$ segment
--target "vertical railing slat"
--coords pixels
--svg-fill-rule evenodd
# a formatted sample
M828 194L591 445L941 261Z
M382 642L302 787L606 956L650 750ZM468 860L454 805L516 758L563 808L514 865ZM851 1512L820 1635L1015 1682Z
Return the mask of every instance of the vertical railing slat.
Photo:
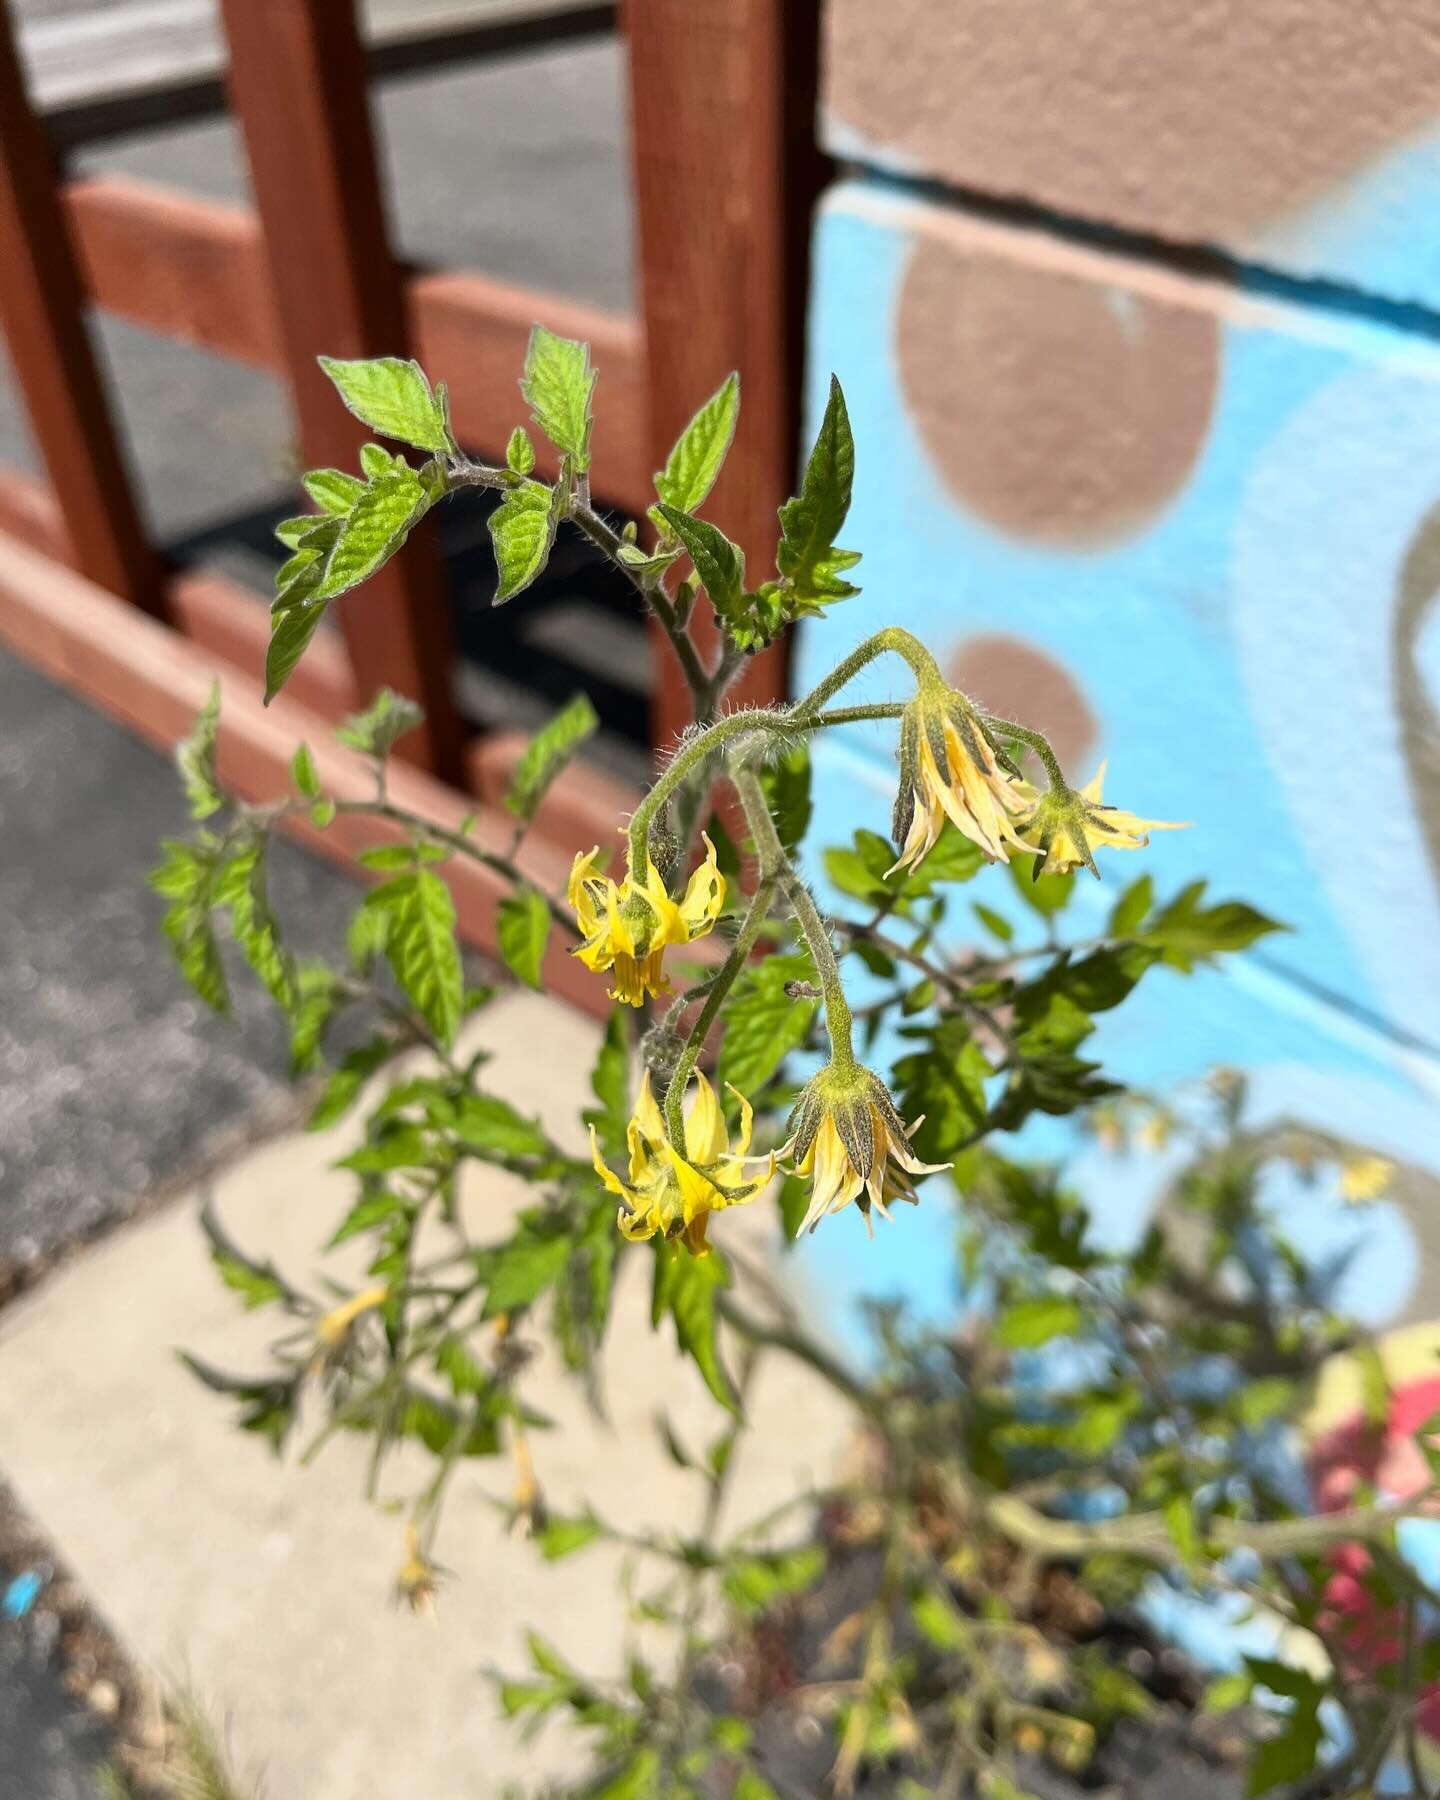
M246 142L257 209L262 221L284 351L306 463L353 469L366 432L346 413L315 359L322 354L349 358L408 353L401 275L390 249L368 103L365 62L352 0L221 0L230 50L230 90ZM386 684L422 703L428 724L399 747L413 759L452 781L461 778L460 728L451 690L450 637L439 557L421 532L352 601L340 603L342 625L360 699Z
M706 511L750 553L747 577L757 581L770 572L758 564L774 550L777 504L789 493L795 470L811 211L825 168L814 142L819 0L625 0L624 20L629 56L633 157L653 447L658 467L693 410L733 368L741 372L742 416L727 470ZM668 658L657 648L663 677L653 707L657 742L667 743L688 720L688 703ZM784 693L785 673L779 654L770 652L749 664L735 697L764 702ZM697 635L708 640L713 628L697 619Z
M147 543L85 317L83 291L59 196L55 162L43 127L31 108L5 0L0 0L0 321L34 437L62 514L75 564L82 574L124 599L158 614L164 606L160 564Z

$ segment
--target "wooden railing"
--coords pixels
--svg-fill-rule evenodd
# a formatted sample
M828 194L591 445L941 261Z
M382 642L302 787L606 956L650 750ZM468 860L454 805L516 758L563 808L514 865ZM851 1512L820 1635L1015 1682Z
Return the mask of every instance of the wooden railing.
M808 215L822 175L814 140L816 0L626 0L619 13L629 59L641 317L626 317L466 271L410 269L391 254L368 103L369 70L352 0L221 0L229 95L250 159L253 211L114 176L65 178L54 139L29 98L4 0L0 0L0 321L47 482L0 468L0 634L20 652L156 741L174 740L175 710L153 703L168 649L176 694L192 695L202 664L237 678L225 762L241 791L258 790L274 771L274 732L252 704L269 624L265 601L217 575L174 571L147 541L85 319L88 305L276 374L289 388L304 463L353 466L362 434L317 371L316 355L414 354L452 389L457 433L472 451L498 457L516 417L516 377L532 322L588 340L601 374L595 497L638 514L652 497L650 478L692 407L736 367L745 399L735 451L712 506L718 523L748 545L768 542L795 464ZM286 697L292 725L312 733L385 683L422 701L428 725L405 745L420 770L484 801L496 785L495 755L468 739L453 699L452 660L436 549L423 530L342 615L342 639L316 642ZM684 695L657 646L652 709L655 742L667 742L686 719ZM535 8L512 7L506 33L451 26L456 46L479 55L536 30ZM563 815L566 831L616 799L590 780ZM748 669L744 697L770 697L783 681L773 657ZM482 904L466 926L482 942L491 928ZM595 30L600 8L562 8ZM73 137L82 105L63 113Z

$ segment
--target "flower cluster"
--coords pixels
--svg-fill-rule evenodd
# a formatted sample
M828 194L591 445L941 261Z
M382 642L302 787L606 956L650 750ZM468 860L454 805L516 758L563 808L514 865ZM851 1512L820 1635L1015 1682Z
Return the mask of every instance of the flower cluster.
M1008 754L1002 740L1013 728L1018 742L1034 735L985 718L965 696L941 686L924 685L902 716L900 744L901 777L892 823L892 836L903 848L891 871L915 869L936 843L947 819L993 861L1007 861L1014 853L1037 856L1036 873L1065 873L1082 864L1096 874L1094 848L1133 849L1144 848L1150 831L1182 828L1178 823L1145 819L1103 803L1104 763L1088 785L1072 791L1051 765L1049 789L1040 790L1026 780Z
M647 857L643 876L638 879L632 869L619 885L595 870L599 849L575 857L566 895L576 915L583 940L574 953L591 971L612 973L611 998L638 1008L648 996L666 993L670 985L662 967L665 947L689 943L710 933L725 901L726 884L717 864L714 845L705 834L706 858L691 876L681 901L674 901L653 862Z

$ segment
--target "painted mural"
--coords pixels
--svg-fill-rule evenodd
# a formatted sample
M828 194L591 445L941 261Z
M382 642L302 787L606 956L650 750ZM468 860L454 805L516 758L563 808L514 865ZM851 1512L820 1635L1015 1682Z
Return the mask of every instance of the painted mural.
M1163 892L1201 874L1295 927L1229 974L1160 975L1106 1024L1098 1046L1111 1069L1154 1090L1182 1089L1219 1063L1246 1069L1255 1124L1297 1118L1382 1153L1398 1171L1387 1201L1358 1215L1334 1192L1277 1176L1274 1199L1321 1254L1356 1241L1345 1299L1375 1325L1421 1317L1440 1291L1440 348L1420 334L1319 307L1289 304L908 197L884 182L855 181L831 192L818 228L811 378L816 401L832 367L846 386L859 454L851 536L864 555L865 591L801 639L800 683L883 623L906 623L939 648L960 683L997 711L1020 709L1048 729L1076 779L1109 755L1112 792L1140 812L1193 820L1193 829L1153 839L1146 860ZM946 1208L934 1204L902 1218L860 1258L835 1234L806 1248L829 1292L902 1291L916 1307L943 1306L935 1248L951 1230ZM816 752L819 841L847 840L867 802L882 829L895 782L892 746L874 727L856 726ZM1114 1234L1138 1230L1174 1168L1164 1153L1116 1156L1091 1140L1079 1149L1078 1175ZM892 698L893 676L880 663L854 687L855 698ZM1115 888L1080 884L1099 922Z

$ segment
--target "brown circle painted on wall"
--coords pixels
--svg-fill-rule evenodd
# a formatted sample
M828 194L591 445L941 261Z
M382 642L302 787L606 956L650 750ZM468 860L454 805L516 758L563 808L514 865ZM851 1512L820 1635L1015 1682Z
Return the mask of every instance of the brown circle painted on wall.
M932 238L919 239L906 269L898 314L898 356L904 395L928 454L955 498L992 525L1032 541L1076 547L1101 544L1138 531L1178 494L1200 455L1212 415L1219 370L1219 331L1213 316L1060 271L1007 261Z
M948 661L947 674L952 684L999 717L1021 720L1046 734L1068 776L1079 783L1095 772L1088 765L1099 732L1095 716L1078 684L1062 664L1037 646L1004 634L983 634L964 639Z

